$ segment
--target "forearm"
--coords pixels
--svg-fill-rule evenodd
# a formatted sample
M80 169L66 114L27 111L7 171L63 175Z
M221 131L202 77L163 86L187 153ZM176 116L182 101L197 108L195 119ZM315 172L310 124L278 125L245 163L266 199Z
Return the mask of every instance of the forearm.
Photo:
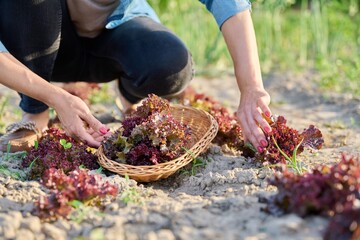
M255 34L251 17L250 12L247 10L233 16L226 21L224 23L221 29L222 32L234 64L235 75L241 92L256 89L263 89L263 85L262 80L259 60Z
M222 30L223 34L234 63L235 74L241 94L239 105L237 112L237 117L242 129L245 141L250 141L256 148L260 152L262 152L264 147L268 145L263 132L270 132L271 128L267 122L263 117L264 114L269 117L271 112L268 106L270 102L270 95L265 91L262 80L255 34L251 17L249 11L243 11L233 16L223 23Z
M10 54L8 53L0 53L0 83L14 90L22 93L40 101L43 102L49 106L53 107L57 98L65 93L62 89L55 86L40 77L30 70Z
M85 142L91 146L99 147L104 135L108 132L107 128L91 114L90 110L84 102L79 98L72 95L61 88L53 85L46 81L26 67L8 53L0 53L0 83L12 89L36 99L55 109L62 124L62 127L69 136L77 136L81 141ZM89 126L89 129L84 127L85 125Z

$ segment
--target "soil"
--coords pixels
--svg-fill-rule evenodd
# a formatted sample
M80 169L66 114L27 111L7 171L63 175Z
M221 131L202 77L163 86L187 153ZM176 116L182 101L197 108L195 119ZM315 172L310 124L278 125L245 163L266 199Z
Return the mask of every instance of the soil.
M117 175L103 176L104 180L117 184L121 190L128 188L135 189L137 198L126 205L118 199L107 204L103 213L99 213L97 209L89 209L83 213L82 218L63 219L52 222L42 222L35 216L30 215L38 196L46 194L45 190L37 181L19 181L0 174L0 239L154 239L245 239L249 240L262 239L321 239L328 222L328 218L317 216L302 218L294 214L272 216L261 210L266 206L258 198L268 197L276 193L276 188L268 185L267 180L274 174L273 170L262 168L260 164L245 158L235 152L228 152L216 145L212 145L201 157L206 164L197 168L191 175L192 165L190 164L167 179L145 184L140 184ZM272 98L271 107L273 114L285 116L288 121L288 125L300 131L313 123L323 132L325 143L321 150L314 152L304 152L297 158L310 166L322 164L333 164L339 161L342 151L352 155L360 156L360 99L350 95L335 93L319 89L313 81L314 74L297 75L288 73L265 76L264 83ZM192 84L195 89L221 101L232 110L236 109L239 97L235 79L229 76L215 79L196 78ZM18 99L18 95L1 86L0 95L10 95L7 110L0 120L8 124L20 118L19 114L14 113ZM92 108L95 114L105 120L106 112L113 116L118 112L112 101L109 106L100 105ZM19 157L7 161L6 153L2 153L2 164L7 164L11 169L19 166ZM114 130L118 123L109 124Z

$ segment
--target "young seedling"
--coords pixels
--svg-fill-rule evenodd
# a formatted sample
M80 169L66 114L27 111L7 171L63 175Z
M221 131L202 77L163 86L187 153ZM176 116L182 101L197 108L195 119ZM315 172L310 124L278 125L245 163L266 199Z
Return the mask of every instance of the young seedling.
M301 174L306 170L302 165L297 159L297 151L298 149L301 145L303 140L301 140L297 146L295 148L291 157L288 156L278 145L273 135L272 138L272 139L275 145L279 151L285 158L287 161L287 162L286 166L294 170L295 173L300 174Z
M200 167L205 167L207 163L205 162L207 161L201 160L203 159L197 157L196 159L195 157L192 163L191 175L194 176L197 174L197 169Z
M27 172L30 173L36 161L39 157L35 157L37 158L34 158L32 162L30 164L28 168Z
M89 206L78 200L73 200L67 203L74 209L71 213L70 216L70 220L71 220L79 224L82 222L92 214L94 214L98 216L104 216L104 214L98 211L95 211L94 213L94 207Z
M79 169L86 170L87 169L85 165L83 164L82 163L79 167Z
M191 176L195 176L197 174L197 170L199 167L203 167L206 166L207 162L198 157L195 156L193 152L183 147L182 149L183 149L193 158L191 170Z
M129 176L125 174L125 178L127 183L125 187L125 188L121 194L119 199L124 203L126 204L131 203L138 205L144 205L144 200L140 193L139 193L135 187L130 187L129 184Z
M85 205L82 202L78 200L73 200L67 203L76 211L71 212L70 219L71 220L77 223L80 223L85 219L89 212Z
M72 143L70 142L68 142L64 139L60 139L60 143L66 151L66 149L70 149L72 147Z

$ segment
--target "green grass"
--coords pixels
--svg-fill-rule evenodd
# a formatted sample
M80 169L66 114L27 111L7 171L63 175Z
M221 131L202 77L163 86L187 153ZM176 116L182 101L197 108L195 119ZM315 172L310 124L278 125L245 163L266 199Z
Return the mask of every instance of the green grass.
M227 71L231 63L231 59L228 53L220 31L212 15L206 10L205 6L198 1L191 0L177 1L153 0L148 0L158 14L163 24L177 34L184 42L191 51L196 67L197 74L212 74L215 72Z
M0 159L0 175L2 175L10 177L17 180L25 180L26 178L26 174L24 170L20 168L13 168L12 165L20 166L21 164L22 159L26 156L26 152L24 152L10 153L10 145L8 145L8 147L7 152L4 152Z
M304 72L310 71L315 72L313 81L317 81L320 87L340 92L347 92L360 96L360 82L357 78L360 74L360 24L359 1L355 0L314 0L310 3L306 0L254 0L252 15L256 32L262 69L264 73L289 71ZM160 0L149 0L164 24L176 33L185 43L193 54L197 73L202 74L221 76L224 72L232 71L232 63L217 25L212 16L199 1L189 0L176 0L172 1Z
M318 82L321 87L341 92L349 92L359 96L360 92L360 82L357 77L360 73L360 58L358 53L360 49L359 26L360 15L355 15L351 16L344 8L335 1L330 2L318 0L320 1L314 1L310 8L306 1L302 1L300 8L289 8L285 10L281 9L271 12L262 5L254 5L253 17L258 41L261 62L265 73L276 70L285 71L289 70L294 71L302 71L315 70L316 74L314 79Z

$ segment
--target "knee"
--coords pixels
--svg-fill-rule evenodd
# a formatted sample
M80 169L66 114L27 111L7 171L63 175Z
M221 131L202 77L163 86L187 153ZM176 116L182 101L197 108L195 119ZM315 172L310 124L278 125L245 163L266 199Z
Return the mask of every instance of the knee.
M147 83L153 86L152 90L159 91L159 94L171 94L179 91L183 88L189 83L193 76L193 66L192 62L191 55L188 50L183 43L178 41L174 40L174 43L170 43L164 44L163 48L155 54L154 53L153 58L149 58L148 60L150 63L144 71L147 75L143 77L145 78ZM156 86L161 86L163 90L158 89Z
M192 69L190 53L182 41L176 36L170 32L166 31L159 31L151 34L151 39L147 39L148 43L147 50L143 50L143 54L142 59L147 62L143 67L143 73L147 75L146 77L154 81L158 79L169 79L169 81L174 80L174 75L181 75L181 77L185 77L185 73L191 75L193 71L188 71Z
M148 94L153 93L162 96L170 96L180 92L187 86L193 77L193 65L191 55L185 45L174 35L168 32L160 32L156 34L162 34L161 39L163 41L159 41L151 47L140 56L139 63L142 67L129 79L121 79L121 86L120 88L123 93L132 102L135 102L147 96Z

